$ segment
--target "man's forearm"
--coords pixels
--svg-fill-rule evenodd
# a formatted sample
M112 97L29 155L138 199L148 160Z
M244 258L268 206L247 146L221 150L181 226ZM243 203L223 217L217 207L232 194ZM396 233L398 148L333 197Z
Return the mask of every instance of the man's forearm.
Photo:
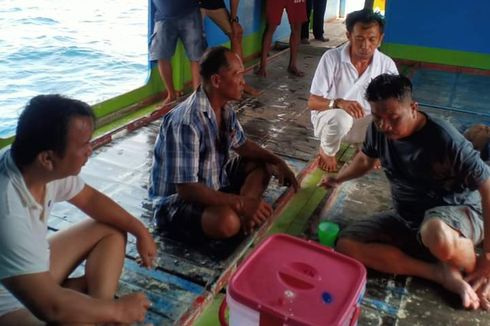
M272 164L277 164L282 162L282 159L268 150L264 149L253 141L247 140L245 144L235 150L242 157L259 161Z
M73 204L79 208L92 218L102 223L111 225L123 231L128 232L138 237L143 233L146 229L143 223L131 215L118 204L104 194L93 188L87 185L82 194L81 195L82 198L75 198Z
M82 293L66 288L61 287L53 281L49 272L18 276L2 280L2 284L12 293L38 318L44 321L58 323L93 323L122 322L120 312L117 307L117 303L113 300L96 299Z
M237 15L238 8L239 2L239 0L231 0L230 7L230 14L231 18L235 18Z
M371 158L361 152L358 152L351 163L344 168L346 169L341 170L335 179L339 182L343 182L360 177L364 175L374 167L376 159Z
M320 111L324 111L328 109L331 101L334 101L318 96L314 95L310 95L310 97L308 101L308 108L311 110Z
M102 323L115 322L117 323L124 322L121 318L121 314L118 310L116 300L100 299L93 298L76 291L62 288L60 291L60 297L56 301L55 305L52 305L48 322L65 323Z

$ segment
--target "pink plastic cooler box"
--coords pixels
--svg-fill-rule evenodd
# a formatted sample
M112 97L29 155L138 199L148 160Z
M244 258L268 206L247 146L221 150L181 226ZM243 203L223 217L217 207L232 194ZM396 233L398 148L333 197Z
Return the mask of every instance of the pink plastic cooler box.
M309 325L314 326L343 325L355 325L360 313L359 305L365 290L366 278L366 271L363 265L357 261L318 244L283 234L268 237L240 266L233 276L228 287L226 300L229 307L229 326L250 326Z

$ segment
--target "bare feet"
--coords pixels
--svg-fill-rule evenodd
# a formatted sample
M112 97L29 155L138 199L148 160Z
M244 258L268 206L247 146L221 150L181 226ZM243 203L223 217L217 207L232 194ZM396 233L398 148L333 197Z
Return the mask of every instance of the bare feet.
M476 309L480 307L480 302L478 296L474 290L469 283L464 280L460 271L454 267L451 266L444 263L439 263L435 268L435 275L438 283L448 290L455 293L459 295L462 301L462 305L466 308L471 309Z
M379 159L378 158L375 162L374 167L375 170L380 170L382 166L381 167L381 163Z
M175 94L168 94L164 101L163 100L161 107L159 108L165 108L174 104L175 104L177 97Z
M261 66L260 66L258 70L255 71L255 74L258 76L262 77L266 77L267 75L265 67Z
M319 156L318 166L323 170L327 172L336 172L337 170L337 164L336 157L327 155L322 149L320 149Z
M288 72L293 75L297 77L304 77L305 73L297 68L296 66L289 66L288 68Z
M256 97L257 97L263 93L263 91L259 91L259 90L253 87L249 84L245 84L244 89L244 93L245 93L251 96Z

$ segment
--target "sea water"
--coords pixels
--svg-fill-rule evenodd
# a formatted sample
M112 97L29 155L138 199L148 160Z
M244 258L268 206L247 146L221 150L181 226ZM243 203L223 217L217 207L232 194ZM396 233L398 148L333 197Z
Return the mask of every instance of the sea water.
M4 138L13 134L19 113L31 97L39 94L58 93L79 99L94 104L144 85L148 74L147 62L148 8L148 0L88 0L78 1L56 0L0 0L0 86L0 138Z

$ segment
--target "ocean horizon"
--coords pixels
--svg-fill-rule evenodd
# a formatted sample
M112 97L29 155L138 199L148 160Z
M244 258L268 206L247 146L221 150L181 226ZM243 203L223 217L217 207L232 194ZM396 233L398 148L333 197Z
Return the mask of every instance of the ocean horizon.
M129 0L116 1L107 0L86 0L82 2L75 2L59 0L3 0L0 9L0 66L1 73L0 80L4 86L0 91L0 139L14 134L17 119L21 110L32 96L42 94L57 93L95 104L144 85L148 75L147 35L148 35L147 1Z

